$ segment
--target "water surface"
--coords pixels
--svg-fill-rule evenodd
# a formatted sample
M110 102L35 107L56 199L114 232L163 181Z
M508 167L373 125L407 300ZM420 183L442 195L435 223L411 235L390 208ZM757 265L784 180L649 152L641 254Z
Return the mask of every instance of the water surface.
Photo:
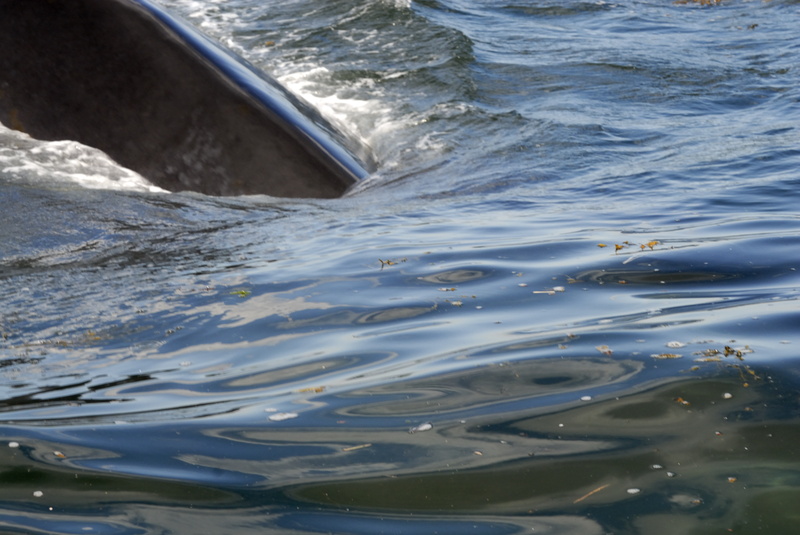
M69 142L42 142L0 129L0 302L2 418L0 524L7 533L687 533L793 533L800 495L798 403L799 178L798 2L730 1L708 6L659 2L263 1L172 0L163 3L279 80L374 149L381 168L341 200L301 201L262 197L222 198L163 193L91 149Z

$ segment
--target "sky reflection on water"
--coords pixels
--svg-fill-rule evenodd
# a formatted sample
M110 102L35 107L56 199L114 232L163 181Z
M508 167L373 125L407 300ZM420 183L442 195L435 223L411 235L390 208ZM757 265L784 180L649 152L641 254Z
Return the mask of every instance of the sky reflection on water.
M163 2L261 67L372 145L382 167L342 200L317 201L148 193L131 173L82 146L43 142L0 128L0 532L52 534L269 533L445 533L658 534L793 533L800 518L798 346L798 156L797 1L729 1L707 6L658 2L534 2L523 6L494 1L294 2L173 0ZM89 170L104 169L105 189L84 188Z

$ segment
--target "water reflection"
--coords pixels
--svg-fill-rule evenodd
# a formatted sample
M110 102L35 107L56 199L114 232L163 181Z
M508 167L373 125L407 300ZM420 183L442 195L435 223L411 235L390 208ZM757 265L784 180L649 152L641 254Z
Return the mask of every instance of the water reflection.
M783 503L800 493L800 471L797 467L800 427L792 415L797 409L797 397L786 398L772 378L748 387L737 373L724 373L720 376L666 381L623 395L597 399L569 408L532 416L521 411L499 420L495 417L470 423L463 433L457 433L484 466L471 467L460 464L458 455L449 455L437 465L413 473L299 486L290 489L289 496L331 506L343 506L362 510L436 512L457 511L490 514L555 514L588 515L615 532L673 533L677 524L681 533L753 532L754 527L786 526L794 514L790 509L779 512L769 504L772 497ZM429 455L430 448L449 446L455 448L452 429L446 428L427 436L425 453L409 450L409 462L416 462L415 455ZM672 519L667 531L663 522L667 516Z
M133 533L194 527L204 532L260 529L267 533L324 532L328 522L337 522L337 532L373 533L379 530L395 533L446 532L513 533L533 531L549 533L723 533L790 532L796 500L800 496L798 390L792 376L777 369L755 369L726 365L677 377L648 379L647 366L633 359L587 358L574 360L544 359L484 367L349 391L310 393L297 418L270 422L261 403L237 403L231 412L181 420L176 412L170 421L143 420L140 424L40 421L22 426L8 421L0 430L6 441L0 448L0 501L13 505L14 514L0 512L0 521L23 531L67 532L104 523L103 533ZM431 423L410 434L409 427L427 421Z
M359 399L352 407L338 410L341 414L403 418L416 418L435 413L438 417L462 418L474 413L502 411L523 403L528 409L547 406L549 411L560 402L575 401L599 387L606 388L630 380L644 369L644 364L634 360L594 358L548 359L543 358L488 366L479 365L465 371L437 375L417 381L385 384L377 387L349 392L346 397Z

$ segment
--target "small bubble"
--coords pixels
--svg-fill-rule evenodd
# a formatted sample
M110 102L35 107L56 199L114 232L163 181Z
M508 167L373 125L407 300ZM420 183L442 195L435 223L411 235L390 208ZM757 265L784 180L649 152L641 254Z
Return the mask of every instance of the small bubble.
M412 434L415 433L428 431L432 429L433 427L432 423L428 422L412 427L407 431Z
M282 421L298 417L298 413L290 412L279 412L271 415L267 418L271 421Z

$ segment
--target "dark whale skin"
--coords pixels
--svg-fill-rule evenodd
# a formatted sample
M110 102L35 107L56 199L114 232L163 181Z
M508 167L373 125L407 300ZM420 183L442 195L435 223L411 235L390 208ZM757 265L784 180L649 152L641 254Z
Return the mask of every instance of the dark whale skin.
M374 168L368 149L339 132L312 110L274 81L149 0L0 0L0 122L43 140L73 140L101 149L122 165L136 171L156 185L171 191L194 191L210 195L264 194L279 197L310 198L336 198Z

